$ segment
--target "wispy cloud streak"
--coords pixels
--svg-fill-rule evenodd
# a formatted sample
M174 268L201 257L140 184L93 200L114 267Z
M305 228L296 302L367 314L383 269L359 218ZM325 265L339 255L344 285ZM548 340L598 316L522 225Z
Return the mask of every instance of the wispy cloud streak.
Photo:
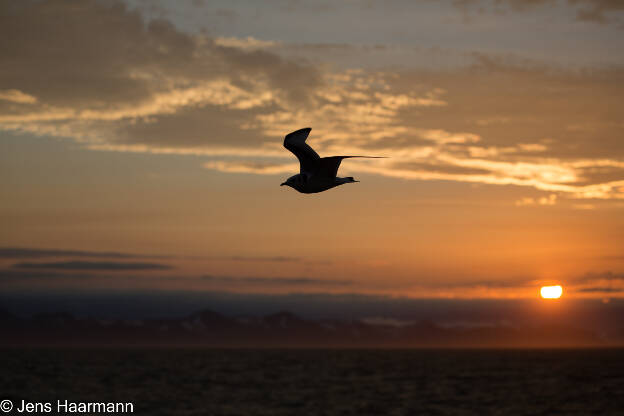
M173 268L167 264L136 262L117 262L95 261L66 261L64 262L51 262L41 263L23 262L14 264L12 267L20 269L35 269L58 270L77 270L100 271L126 271L131 270L135 271L144 270L165 270Z

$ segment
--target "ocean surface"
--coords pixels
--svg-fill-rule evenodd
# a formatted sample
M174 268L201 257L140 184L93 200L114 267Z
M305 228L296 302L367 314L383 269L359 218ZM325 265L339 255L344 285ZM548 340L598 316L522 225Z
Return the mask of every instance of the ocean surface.
M9 414L16 414L21 400L53 404L52 412L35 414L56 414L56 400L75 402L131 402L137 415L394 415L624 415L624 349L570 350L273 350L151 349L106 350L86 349L36 349L28 350L0 349L0 400L10 399L15 407Z

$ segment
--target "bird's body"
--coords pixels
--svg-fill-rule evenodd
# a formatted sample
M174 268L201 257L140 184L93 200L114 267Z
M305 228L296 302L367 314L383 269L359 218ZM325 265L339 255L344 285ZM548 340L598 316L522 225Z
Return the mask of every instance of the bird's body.
M350 177L342 178L336 177L332 178L311 176L309 179L306 174L298 174L292 176L284 183L282 185L290 186L301 193L318 193L346 183L359 182Z
M304 128L286 135L284 142L284 147L293 153L298 159L300 163L300 173L289 178L282 185L287 185L302 193L318 193L346 183L353 183L358 182L352 177L337 177L337 172L342 160L346 158L364 157L365 158L376 158L369 156L341 156L321 157L305 142L312 128Z

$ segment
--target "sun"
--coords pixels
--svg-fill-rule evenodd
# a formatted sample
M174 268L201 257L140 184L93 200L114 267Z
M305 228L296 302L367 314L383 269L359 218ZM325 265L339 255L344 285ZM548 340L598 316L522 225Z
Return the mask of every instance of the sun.
M563 290L561 285L556 285L552 286L545 286L541 287L540 293L542 298L547 299L557 299L561 297Z

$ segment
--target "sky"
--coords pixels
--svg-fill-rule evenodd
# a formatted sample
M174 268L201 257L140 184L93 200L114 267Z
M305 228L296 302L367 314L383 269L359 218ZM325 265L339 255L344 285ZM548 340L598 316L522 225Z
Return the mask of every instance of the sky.
M606 303L624 296L624 4L617 0L293 1L40 1L0 1L0 289L5 293L135 291L266 295L341 294L438 299L534 299L543 284L563 284L565 299L589 298ZM388 158L343 161L339 173L362 181L307 196L279 184L298 171L298 161L282 145L285 133L311 126L308 142L323 156L361 154Z

